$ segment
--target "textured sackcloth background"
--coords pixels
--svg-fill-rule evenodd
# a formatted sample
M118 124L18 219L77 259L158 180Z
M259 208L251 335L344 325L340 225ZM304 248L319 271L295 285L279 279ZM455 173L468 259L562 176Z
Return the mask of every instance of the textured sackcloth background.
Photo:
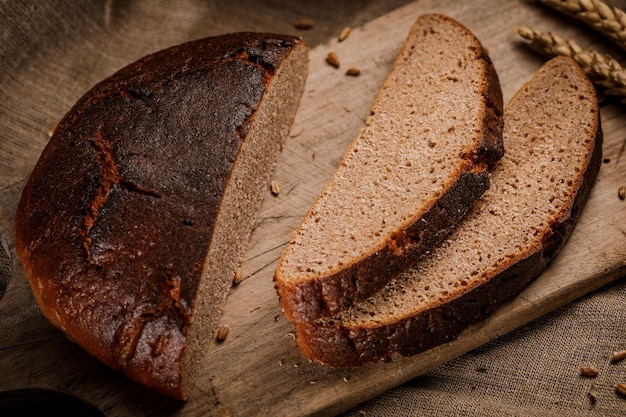
M0 192L7 190L27 177L31 160L36 159L46 140L48 127L61 117L84 91L122 66L150 52L190 39L233 31L252 30L300 34L313 47L337 35L344 26L356 27L407 2L403 0L336 1L242 0L214 1L73 1L52 0L41 2L0 1ZM626 416L626 399L617 396L612 386L618 381L626 381L626 362L611 364L608 358L612 351L626 348L626 282L622 279L608 286L401 386L346 413L343 417L381 416ZM292 23L301 16L313 19L315 28L305 32L295 30ZM580 365L596 365L601 373L594 380L579 377ZM0 288L10 265L0 244ZM594 402L588 394L593 386L597 394Z

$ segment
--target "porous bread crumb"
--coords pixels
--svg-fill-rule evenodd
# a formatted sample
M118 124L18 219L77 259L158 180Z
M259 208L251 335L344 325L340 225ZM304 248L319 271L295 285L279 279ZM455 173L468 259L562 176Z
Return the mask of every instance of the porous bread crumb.
M582 87L571 81L577 79L571 66L562 66L555 76L555 69L538 74L536 82L516 95L505 111L504 142L507 151L491 178L491 185L455 231L421 263L390 282L381 292L332 319L348 328L372 327L396 322L402 317L409 317L463 295L541 248L543 240L549 237L553 224L564 221L569 215L571 202L581 184L581 170L588 165L590 144L595 138L596 125L588 122L598 116L590 117L589 112L595 112L594 94L582 92ZM552 94L537 94L536 89L551 89ZM567 117L563 117L563 107L568 109ZM323 325L332 325L331 320L325 320ZM571 93L581 89L580 95ZM558 97L558 105L553 97Z
M193 321L187 337L188 345L185 366L189 374L188 381L193 381L200 369L196 364L200 363L210 345L206 343L206 336L214 331L214 327L222 312L221 308L230 288L240 272L242 257L247 244L246 236L252 229L271 174L271 168L275 165L280 146L287 136L300 98L295 92L303 91L307 75L308 49L304 43L299 43L283 62L265 93L264 99L256 110L254 121L249 128L246 139L247 145L240 153L232 170L222 201L219 214L215 221L215 232L211 247L213 251L208 257L209 262L204 266L204 277L199 288Z
M467 161L457 156L478 140L481 106L476 105L478 95L482 96L483 63L476 59L476 50L463 50L459 58L453 58L454 64L442 69L442 62L451 61L444 54L460 54L455 45L468 43L458 31L450 31L436 38L440 44L435 47L430 44L434 40L429 36L417 37L415 49L434 48L441 52L425 56L406 52L401 58L403 67L391 74L375 103L358 140L352 143L332 181L334 189L343 191L320 195L308 219L323 218L324 222L303 221L291 253L282 265L285 275L293 276L294 281L308 279L312 276L340 268L380 245L385 238L412 219L421 217L416 207L426 207L431 199L436 198L456 179L455 175Z

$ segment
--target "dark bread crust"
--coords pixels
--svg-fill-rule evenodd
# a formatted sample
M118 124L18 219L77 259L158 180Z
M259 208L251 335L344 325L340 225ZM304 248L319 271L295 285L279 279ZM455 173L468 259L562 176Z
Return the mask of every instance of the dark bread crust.
M238 33L194 41L157 52L127 66L89 90L64 117L43 152L23 192L16 216L16 246L35 296L45 316L92 355L144 385L174 397L183 398L185 340L192 318L207 250L214 232L215 220L234 165L257 110L277 69L296 46L305 44L300 38L272 34Z
M501 88L497 74L492 62L482 44L463 26L448 16L432 15L436 18L459 27L465 32L473 44L477 60L482 61L484 66L485 86L484 94L485 102L480 143L465 155L466 164L438 199L432 201L423 216L396 232L386 244L374 253L367 254L338 272L322 276L294 285L282 277L280 265L275 274L276 287L284 313L292 322L303 323L333 315L376 293L392 278L408 267L444 238L466 214L473 204L489 186L489 172L504 153L502 138L503 118L503 101Z
M539 275L554 258L568 239L588 198L599 173L602 157L603 137L599 111L593 151L587 168L578 179L578 190L573 197L568 215L550 225L541 246L526 258L517 260L511 259L502 271L474 289L437 307L426 310L413 316L400 319L391 324L376 327L346 328L340 322L332 321L325 325L315 322L295 323L298 345L303 354L309 359L337 367L351 367L382 360L391 361L394 355L411 356L456 339L467 326L483 319L521 291L525 286Z

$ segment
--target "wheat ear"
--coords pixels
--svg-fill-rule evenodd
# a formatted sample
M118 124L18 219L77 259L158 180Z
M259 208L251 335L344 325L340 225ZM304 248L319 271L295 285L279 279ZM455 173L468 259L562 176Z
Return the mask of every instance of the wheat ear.
M542 53L552 57L559 55L563 55L571 57L576 62L577 62L593 83L604 88L605 95L614 95L626 97L626 72L619 62L607 55L604 55L592 50L583 50L575 41L568 41L556 35L546 32L541 32L535 31L527 27L519 27L518 32L522 37L530 42L530 46Z
M619 8L610 6L599 0L539 0L540 2L561 12L582 21L591 27L613 40L617 45L626 50L626 13Z

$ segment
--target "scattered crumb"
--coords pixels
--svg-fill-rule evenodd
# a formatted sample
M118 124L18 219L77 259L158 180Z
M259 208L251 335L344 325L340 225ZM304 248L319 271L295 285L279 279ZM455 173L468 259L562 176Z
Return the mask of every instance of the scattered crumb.
M621 185L618 189L618 196L620 200L624 200L626 197L626 187L625 185Z
M54 122L49 128L48 132L48 136L49 138L52 137L58 126L58 123L60 122Z
M351 28L349 27L345 27L341 32L338 38L338 41L341 42L345 40L349 35L351 31Z
M340 63L338 55L334 52L329 52L327 55L326 60L328 64L336 68L338 68L340 67Z
M303 30L308 30L314 27L314 22L312 19L306 18L300 18L294 22L294 26L296 29Z
M610 357L610 361L613 363L619 362L625 359L626 357L626 350L621 350L619 351L613 352Z
M591 404L595 404L597 400L597 389L595 385L596 384L592 384L589 389L587 393L587 394L589 397Z
M592 378L597 376L598 374L598 369L592 366L582 366L580 369L580 375L584 377L588 377Z
M271 182L270 187L271 191L274 196L278 196L280 192L280 188L278 182L274 180L274 181Z
M229 326L227 325L223 325L218 331L216 335L216 339L218 342L222 342L227 338L229 331Z
M346 71L346 75L351 76L355 76L355 77L360 75L360 69L353 67L351 68L350 68Z
M243 276L242 269L238 267L233 280L233 284L236 285L240 283L243 279Z

